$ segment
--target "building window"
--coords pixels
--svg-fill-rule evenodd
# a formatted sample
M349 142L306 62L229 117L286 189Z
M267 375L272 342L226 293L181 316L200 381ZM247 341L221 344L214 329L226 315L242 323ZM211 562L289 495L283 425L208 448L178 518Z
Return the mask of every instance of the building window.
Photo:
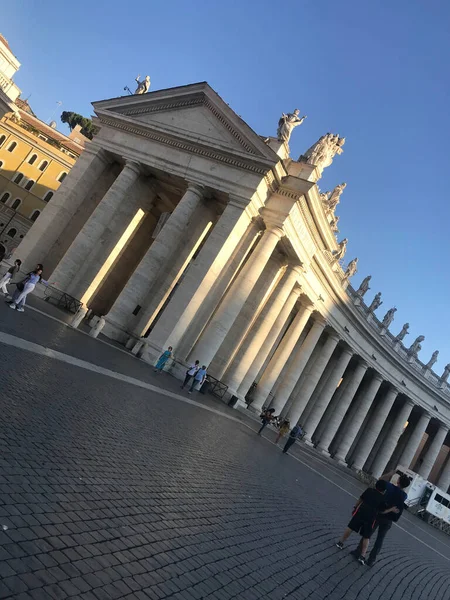
M34 164L38 157L38 155L36 154L34 154L29 158L28 163L32 165Z
M40 214L40 211L38 210L34 210L30 217L30 219L34 222L35 222Z
M6 139L6 135L2 135L1 137L0 135L0 146L2 146Z
M17 143L14 141L12 142L11 142L7 148L7 151L12 153L15 149L17 147Z
M50 191L48 192L47 192L43 199L43 200L47 202L52 198L53 194L54 193Z
M17 173L13 180L14 183L19 184L21 184L20 183L24 177L25 176L21 173Z
M6 192L1 196L0 201L1 203L5 204L10 197L10 193Z
M4 162L2 161L0 161L0 168L3 168L4 164Z
M48 137L45 136L41 134L39 134L38 137L43 140L46 141L48 141Z
M41 171L44 171L48 165L49 164L48 161L44 160L45 161L42 161L39 167L40 172Z
M18 231L14 228L11 228L7 233L8 236L12 238L14 238L17 232Z
M36 181L30 180L29 179L25 186L25 190L26 190L30 191L32 188L35 182Z
M67 175L67 172L64 172L64 171L60 173L57 179L57 181L62 182L63 182Z
M16 199L11 206L12 209L17 210L21 204L22 201L20 199Z

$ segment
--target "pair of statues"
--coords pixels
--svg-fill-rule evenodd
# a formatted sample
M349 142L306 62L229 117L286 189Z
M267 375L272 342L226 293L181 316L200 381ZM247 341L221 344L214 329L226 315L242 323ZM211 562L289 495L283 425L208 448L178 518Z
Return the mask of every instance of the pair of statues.
M345 138L342 138L337 134L328 133L323 136L300 157L300 160L316 166L320 172L332 163L336 154L338 155L342 154L345 142Z

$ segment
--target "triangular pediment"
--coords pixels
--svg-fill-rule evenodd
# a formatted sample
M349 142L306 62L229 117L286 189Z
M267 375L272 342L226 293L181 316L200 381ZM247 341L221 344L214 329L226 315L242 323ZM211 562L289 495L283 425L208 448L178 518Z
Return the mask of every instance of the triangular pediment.
M130 126L140 127L190 143L224 152L267 162L268 168L278 161L277 156L251 128L205 83L201 83L138 95L134 95L92 103L100 121L111 123L111 119L122 120Z

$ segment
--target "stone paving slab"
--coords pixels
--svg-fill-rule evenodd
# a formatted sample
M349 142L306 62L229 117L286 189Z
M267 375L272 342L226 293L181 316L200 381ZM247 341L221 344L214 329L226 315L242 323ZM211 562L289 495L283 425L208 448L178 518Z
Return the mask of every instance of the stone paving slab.
M361 567L345 552L333 546L346 524L353 501L345 490L350 484L340 474L321 476L321 466L298 445L296 451L312 468L282 454L248 427L225 418L233 411L224 406L224 417L138 387L0 343L0 475L0 524L8 528L0 531L0 598L85 598L146 598L182 600L206 598L219 600L271 598L366 599L449 599L449 565L439 541L439 553L421 542L422 530L416 530L418 540L397 527L390 532L378 564L372 569ZM0 306L0 329L80 357L108 365L134 376L138 369L152 377L146 364L68 329L29 311L22 315ZM332 483L339 480L342 490Z

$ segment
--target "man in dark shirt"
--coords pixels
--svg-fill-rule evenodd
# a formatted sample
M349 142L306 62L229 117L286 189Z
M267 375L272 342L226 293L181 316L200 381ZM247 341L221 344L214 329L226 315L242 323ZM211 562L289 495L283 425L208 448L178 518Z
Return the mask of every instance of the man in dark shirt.
M380 480L376 484L375 488L367 488L362 494L353 510L352 517L341 539L336 545L339 549L343 549L344 543L353 531L361 535L359 562L364 565L365 559L370 537L374 530L379 513L387 514L398 509L393 508L387 509L384 496L387 488L387 482Z
M386 481L386 490L384 500L387 508L394 508L397 510L383 514L379 514L377 518L374 530L378 529L377 537L366 564L369 566L373 566L382 547L386 535L392 526L393 522L397 522L402 515L407 495L404 490L410 485L411 481L409 477L401 474L396 485ZM351 553L356 557L360 555L361 545Z
M286 442L282 452L286 454L287 454L289 449L296 441L298 439L303 435L303 431L300 425L295 425L292 429Z

